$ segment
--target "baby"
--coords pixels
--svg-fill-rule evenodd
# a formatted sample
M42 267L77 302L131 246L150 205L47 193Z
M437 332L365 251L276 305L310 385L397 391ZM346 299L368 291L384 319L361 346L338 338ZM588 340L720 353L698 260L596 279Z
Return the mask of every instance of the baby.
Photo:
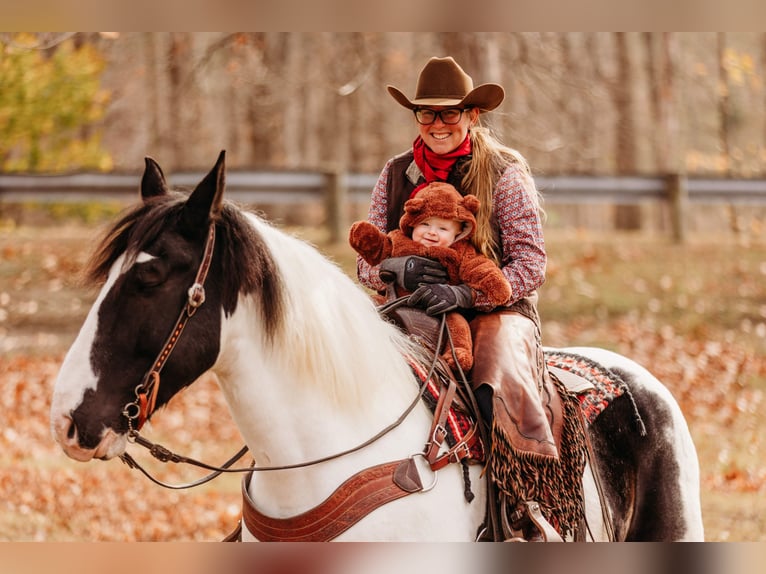
M400 228L387 234L365 220L352 224L349 236L350 245L371 265L377 265L387 258L413 255L435 259L446 269L450 285L465 284L473 290L481 291L497 306L508 304L511 298L511 286L495 263L478 252L471 241L476 225L475 215L479 208L479 200L473 195L461 196L452 185L442 182L434 182L419 190L416 195L405 203L404 214L400 220ZM446 322L451 334L458 363L463 371L469 371L473 365L472 339L469 325L462 315L457 311L447 313ZM452 369L456 368L451 349L447 348L441 356ZM409 294L400 287L396 287L396 296Z

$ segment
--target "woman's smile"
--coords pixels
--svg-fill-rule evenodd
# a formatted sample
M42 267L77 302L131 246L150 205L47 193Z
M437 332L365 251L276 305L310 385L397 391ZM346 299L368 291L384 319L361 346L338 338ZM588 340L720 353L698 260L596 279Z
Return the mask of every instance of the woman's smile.
M421 138L428 147L434 152L438 154L446 154L451 152L457 148L465 139L472 124L477 120L479 110L473 109L461 115L460 121L456 124L446 124L442 121L441 117L437 116L433 123L426 125L418 124L419 133ZM438 111L445 108L439 106L435 106L431 109Z

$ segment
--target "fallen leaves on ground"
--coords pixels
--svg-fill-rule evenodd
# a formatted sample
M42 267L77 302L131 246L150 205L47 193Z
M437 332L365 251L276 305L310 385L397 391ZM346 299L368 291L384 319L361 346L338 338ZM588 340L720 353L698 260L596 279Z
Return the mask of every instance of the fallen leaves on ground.
M169 491L155 485L117 460L79 463L68 460L51 438L47 419L54 379L62 356L40 358L15 357L0 366L0 402L5 413L0 441L2 455L0 471L0 530L4 539L120 541L135 540L219 540L235 526L240 511L239 478L226 476L224 487L220 483L187 492ZM673 391L695 433L713 433L763 409L763 393L744 388L739 382L743 376L766 376L766 362L748 357L733 345L694 343L673 336L669 331L661 335L635 324L619 324L616 329L624 353L647 366ZM172 440L170 447L196 457L220 458L223 444L234 453L241 442L214 379L199 381L158 414L148 435ZM710 488L766 493L765 468L742 468L734 456L727 460L726 449L733 453L740 448L763 449L763 439L755 421L742 438L746 445L719 444L721 461L715 472L703 468L703 479ZM189 473L156 465L161 479L182 482L189 479ZM147 454L138 451L135 455L146 462Z
M0 383L4 430L0 435L0 540L147 541L174 540L220 540L236 526L240 511L239 479L235 475L219 478L210 485L187 491L166 490L152 483L137 471L130 469L118 460L81 463L69 460L54 442L49 429L48 415L55 376L63 356L41 358L13 357L0 363ZM146 427L148 436L183 454L215 463L237 451L242 443L214 380L210 378L196 382L194 387L179 396ZM199 477L202 473L173 466L166 468L132 445L129 451L162 480L173 483L183 483Z

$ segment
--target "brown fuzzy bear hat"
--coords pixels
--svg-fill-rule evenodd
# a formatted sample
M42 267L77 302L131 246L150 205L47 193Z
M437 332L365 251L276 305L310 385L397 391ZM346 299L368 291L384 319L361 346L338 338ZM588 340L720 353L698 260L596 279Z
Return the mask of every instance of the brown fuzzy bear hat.
M473 195L461 196L453 185L443 182L433 182L419 190L415 196L407 201L404 206L404 214L400 220L400 229L407 237L412 237L413 228L422 221L430 217L436 217L463 222L463 230L454 240L470 239L476 228L475 214L479 211L480 201Z

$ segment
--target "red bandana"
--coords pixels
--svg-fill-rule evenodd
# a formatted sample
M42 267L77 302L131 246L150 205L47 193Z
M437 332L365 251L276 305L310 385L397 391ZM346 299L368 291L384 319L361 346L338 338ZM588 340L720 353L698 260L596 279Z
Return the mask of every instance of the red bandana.
M427 147L419 135L413 143L414 161L425 177L426 183L416 187L411 194L410 198L414 197L421 188L434 181L446 181L450 171L458 158L471 154L471 145L470 136L466 136L462 143L454 150L446 154L437 154Z

